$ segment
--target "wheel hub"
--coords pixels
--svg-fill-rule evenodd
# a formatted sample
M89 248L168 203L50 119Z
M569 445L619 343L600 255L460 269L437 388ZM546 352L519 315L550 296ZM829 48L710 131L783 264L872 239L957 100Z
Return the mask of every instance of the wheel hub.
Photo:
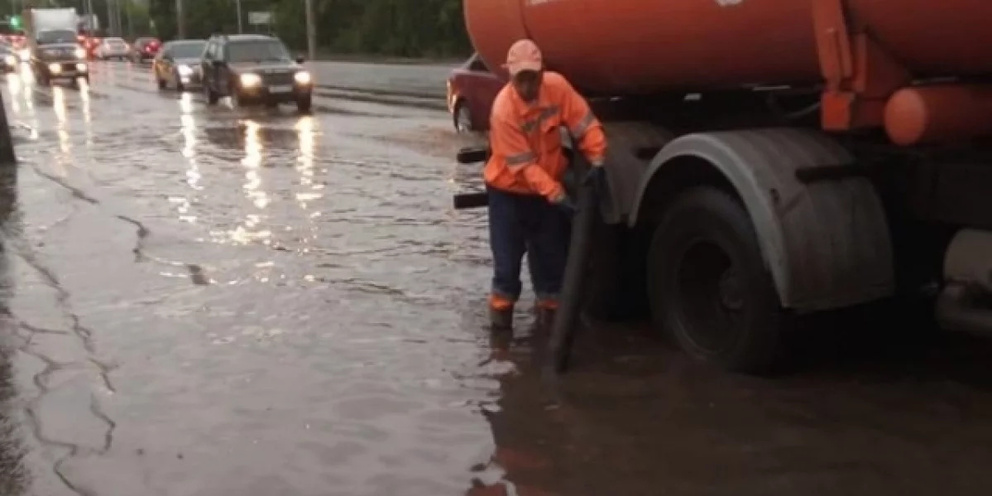
M713 351L722 349L734 340L737 332L737 317L746 306L746 295L743 281L728 255L718 244L709 241L699 240L687 248L679 263L677 290L678 307L681 314L680 319L687 328L691 330L691 338L701 348Z
M730 267L721 274L718 284L719 297L721 305L725 310L734 311L739 311L743 310L745 304L742 289L741 279L734 268Z

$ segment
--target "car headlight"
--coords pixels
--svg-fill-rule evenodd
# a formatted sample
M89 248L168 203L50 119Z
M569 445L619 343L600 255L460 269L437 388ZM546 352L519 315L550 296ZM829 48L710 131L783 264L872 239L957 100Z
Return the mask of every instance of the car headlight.
M294 78L297 83L303 85L309 85L312 81L312 77L310 73L306 71L300 71L295 73Z
M77 63L76 66L77 71L82 72L87 72L88 68L86 64L84 63Z
M178 74L181 76L187 77L193 74L193 70L188 66L186 65L181 65L177 67Z
M261 77L259 75L252 73L247 73L240 76L240 82L243 87L252 87L260 85L261 81Z
M17 64L17 58L12 55L8 55L5 57L5 61L7 64L12 66Z
M75 49L75 56L80 59L85 58L87 54L86 50L80 47Z
M48 65L49 71L56 74L61 72L61 65L56 63L53 63Z

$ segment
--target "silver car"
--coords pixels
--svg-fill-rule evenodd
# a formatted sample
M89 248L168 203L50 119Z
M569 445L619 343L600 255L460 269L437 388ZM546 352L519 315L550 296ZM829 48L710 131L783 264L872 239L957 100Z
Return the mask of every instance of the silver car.
M130 48L124 39L117 37L112 38L104 38L95 51L95 55L98 59L105 60L113 59L124 60L127 56Z

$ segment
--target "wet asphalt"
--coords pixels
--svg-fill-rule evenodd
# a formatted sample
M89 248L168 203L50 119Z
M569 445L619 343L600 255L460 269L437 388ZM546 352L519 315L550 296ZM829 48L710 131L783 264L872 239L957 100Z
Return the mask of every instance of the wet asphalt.
M517 336L491 336L484 326L489 263L484 211L453 212L451 193L479 186L479 168L455 164L451 156L474 138L456 136L445 112L320 96L313 116L299 116L294 109L207 107L200 95L157 91L145 67L97 63L90 89L38 88L27 75L8 76L2 92L21 164L0 176L0 214L3 252L0 258L0 495L25 495L288 495L813 495L988 494L992 485L992 403L989 342L937 333L925 326L840 319L804 336L796 350L801 367L769 380L725 374L685 359L643 326L598 326L583 332L573 372L554 385L540 378L544 337L528 329L527 304L521 306Z

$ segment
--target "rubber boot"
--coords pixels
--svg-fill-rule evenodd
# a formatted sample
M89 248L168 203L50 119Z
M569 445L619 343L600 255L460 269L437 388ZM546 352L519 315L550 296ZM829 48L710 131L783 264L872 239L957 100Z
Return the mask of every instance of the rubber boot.
M553 324L558 306L556 301L540 301L537 303L536 310L537 324L538 328L545 331L550 330Z
M512 328L513 314L514 308L513 301L494 295L489 297L489 311L490 323L493 330L507 330Z
M490 307L489 310L490 320L491 326L493 330L508 330L512 328L513 314L513 308L496 308Z

